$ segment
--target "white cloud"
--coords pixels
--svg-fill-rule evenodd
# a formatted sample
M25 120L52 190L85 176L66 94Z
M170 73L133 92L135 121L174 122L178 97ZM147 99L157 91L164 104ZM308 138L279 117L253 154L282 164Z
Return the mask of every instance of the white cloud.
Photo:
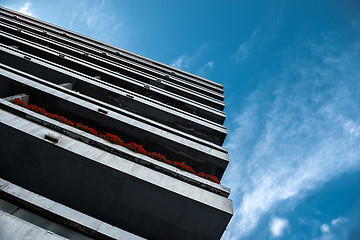
M209 61L211 62L207 62L204 66L201 67L197 73L197 75L199 75L205 77L206 74L214 68L214 63L213 61Z
M241 43L237 49L236 53L232 56L236 61L241 61L246 59L249 55L251 51L256 45L257 40L257 36L258 30L256 29L251 35L250 39L245 41Z
M176 59L175 59L169 64L172 66L176 68L189 71L197 68L199 70L191 71L199 75L206 75L209 71L213 69L214 65L214 61L209 61L204 64L200 67L198 68L199 64L202 64L202 58L204 54L205 51L209 48L210 44L202 44L199 49L192 54L183 54Z
M31 16L34 16L32 10L30 9L31 5L32 4L28 2L26 3L18 8L17 8L14 10L24 14Z
M332 220L331 223L332 224L323 224L320 226L321 234L323 234L319 237L312 240L332 240L343 239L347 239L347 232L340 231L336 232L336 229L340 227L343 223L348 221L349 220L343 217L339 217L337 218Z
M86 26L90 29L92 29L101 27L100 24L103 24L103 19L107 19L108 21L108 16L112 16L107 14L104 10L105 3L103 0L99 3L93 4L89 6L88 7L87 2L83 3L84 5L82 9L83 9L81 20L82 21L86 23Z
M101 0L88 1L86 0L78 0L69 5L62 1L58 1L53 7L57 7L59 10L57 14L52 14L53 22L56 24L99 40L119 46L126 47L126 42L128 41L128 37L126 37L126 15L122 10L124 9L116 9L116 14L114 14L114 6L112 2ZM66 12L69 14L61 14L61 12Z
M188 63L190 62L190 58L185 56L186 55L182 55L177 59L172 61L171 66L172 66L179 69L187 69L189 67Z
M287 62L279 74L251 94L247 101L246 105L234 122L235 129L228 129L229 133L228 141L225 147L229 149L230 164L222 182L232 188L232 197L234 201L234 216L223 239L238 239L249 235L258 225L260 219L286 201L295 206L302 199L325 183L345 172L360 170L360 146L358 117L360 113L360 96L358 92L360 88L360 70L357 65L359 57L352 52L352 47L336 51L330 51L332 46L312 44L307 47L312 50L312 58L290 55L283 62ZM317 59L327 60L318 65Z
M345 122L344 127L347 131L350 134L356 137L360 135L360 126L355 123L354 121L350 120L349 120Z
M331 223L333 226L338 226L344 223L345 222L347 222L347 219L343 217L338 217L340 218L333 219Z
M330 227L326 224L322 224L320 228L321 228L321 232L324 234L326 234L330 233Z
M282 7L278 7L276 14L271 13L263 18L261 22L259 23L257 27L251 34L248 39L240 43L235 53L230 57L237 62L241 62L245 60L258 49L262 49L266 45L271 42L277 37L281 22L282 18Z
M188 69L191 65L197 62L203 53L208 47L210 45L206 44L204 44L200 46L200 47L197 51L190 55L186 54L181 55L181 56L176 59L172 61L170 65L177 68L184 70Z
M338 227L348 220L347 219L343 217L339 217L335 219L334 218L331 222L331 225L326 224L322 224L320 227L320 228L322 235L318 238L315 239L317 240L332 240L339 239L339 237L331 230Z
M289 226L288 221L288 220L281 218L273 218L270 224L270 229L273 236L273 237L277 237L282 236L285 229Z

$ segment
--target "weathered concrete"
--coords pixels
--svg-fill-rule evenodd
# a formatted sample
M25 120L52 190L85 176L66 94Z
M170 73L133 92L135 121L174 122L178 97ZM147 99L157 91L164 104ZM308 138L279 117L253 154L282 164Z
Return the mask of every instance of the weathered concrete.
M154 239L219 239L232 215L232 204L231 200L201 189L114 155L60 134L57 135L61 140L56 144L49 142L43 138L46 133L58 134L41 126L2 111L0 115L0 142L2 157L0 162L3 167L0 170L0 176L5 179L50 199L55 200L74 209L144 237Z
M61 51L65 54L71 55L107 68L110 69L116 66L119 69L129 69L143 73L156 78L162 79L166 90L168 88L176 91L176 86L183 88L179 94L183 94L183 90L195 91L195 93L200 93L218 100L224 100L223 94L201 86L183 80L173 73L168 74L149 67L144 66L136 63L132 63L129 61L124 61L111 55L105 54L107 55L102 54L93 58L89 58L89 55L83 55L84 50L90 54L95 54L99 53L93 48L79 43L75 41L68 42L64 40L64 35L51 34L51 39L48 37L44 38L43 30L36 26L32 26L26 23L17 21L17 19L0 15L0 22L2 22L1 28L9 27L7 30L8 32L15 23L18 28L29 31L31 35L24 31L21 33L22 37L28 40L32 39L32 41L45 45L55 50ZM76 50L82 50L80 52ZM138 79L140 77L134 77Z
M15 211L19 209L20 208L16 205L6 201L0 198L0 210L10 214L14 213ZM1 182L0 185L0 190L3 184ZM2 181L1 179L0 182Z
M226 150L216 145L197 138L196 137L173 130L156 122L147 120L121 109L122 110L117 112L109 111L106 115L98 112L98 109L104 104L89 98L80 98L46 86L10 72L0 69L0 73L3 77L3 81L8 78L16 84L16 90L23 92L28 92L31 97L32 103L45 108L50 112L68 116L72 116L72 120L80 122L84 124L92 126L99 131L104 133L109 132L117 134L125 139L129 142L134 141L145 146L146 149L162 153L172 160L179 161L185 161L190 165L198 172L203 171L221 178L228 163L228 155ZM62 90L64 90L61 86L56 86ZM110 109L108 105L104 109Z
M68 89L72 90L73 88L73 83L60 83L62 84L58 84L61 86Z
M98 137L54 120L28 110L21 107L0 99L0 109L10 112L15 115L29 120L35 123L39 124L57 132L77 140L103 150L111 153L128 160L150 168L169 176L173 177L192 185L217 194L221 196L229 197L230 189L220 184L215 183L182 170L170 165L151 158L141 154L135 153L123 147L112 144Z
M55 223L48 223L54 220L76 230L82 229L87 236L98 239L112 238L109 233L119 236L118 229L151 239L220 239L232 215L232 202L229 198L230 189L117 145L112 144L102 139L0 99L0 177L21 186L16 188L8 182L4 184L0 181L0 199L5 196L8 203L0 202L0 206L21 218L39 226L53 225L64 234L69 230ZM146 150L160 153L174 161L185 161L197 172L202 171L221 178L228 163L227 150L221 147L227 131L222 125L225 118L222 85L157 62L45 22L0 7L0 98L8 98L17 95L28 97L29 103L45 108L49 112L65 116L73 121L85 124L104 134L110 132L118 135L126 141L142 144ZM23 206L16 209L15 202ZM69 89L63 88L64 82Z
M0 178L0 196L5 199L0 199L0 210L5 212L32 224L63 237L71 239L84 240L96 239L107 240L119 239L120 240L141 240L145 239L135 235L116 227L82 213L30 191L20 187L10 182ZM7 211L10 209L6 206L13 206L17 209L13 211Z
M102 63L100 58L96 57L96 65L87 61L90 57L85 58L86 61L74 58L73 53L71 58L67 57L58 62L58 63L74 70L80 71L84 73L92 73L95 75L101 76L105 79L110 79L114 77L108 73L109 70L116 71L120 74L129 78L130 82L126 83L118 82L124 87L131 89L132 87L131 82L154 85L154 80L158 77L149 75L148 73L144 73L138 70L134 70L130 68L117 63L118 64L113 63L110 61L105 62L104 60ZM161 87L155 87L166 93L180 96L219 110L222 111L225 105L222 101L223 97L216 95L220 99L216 99L211 96L189 89L183 87L173 83L171 84L167 81L171 78L169 76L166 81L164 80L161 81ZM50 46L45 49L42 44L39 48L34 48L36 40L31 42L22 38L21 41L12 42L11 45L18 45L20 49L34 55L40 56L45 59L51 60L51 55L45 53L48 51L53 51ZM0 22L0 28L6 28L6 31L14 34L23 36L24 35L34 38L37 37L33 34L24 30L20 33L12 26L7 26ZM63 54L65 55L63 51L55 50L58 54ZM70 52L78 52L78 51L67 48ZM8 34L2 34L2 38L8 37ZM58 45L61 50L66 49L65 46L61 47ZM5 42L10 40L1 40ZM81 57L85 57L82 53ZM16 41L16 38L11 39ZM56 46L53 43L52 46Z
M45 230L11 215L0 210L0 238L3 240L16 240L23 239L46 240L64 240L68 239L60 236L51 232Z
M39 46L35 44L31 44L18 38L0 32L0 38L7 44L15 44L14 41L23 48L27 50L25 52L2 45L2 51L3 53L0 59L14 67L19 66L17 57L15 60L12 56L13 55L19 56L18 54L31 56L36 58L40 58L31 54L33 54L41 56L42 61L47 62L49 67L54 65L67 71L74 72L77 74L81 74L87 78L97 76L102 78L97 81L104 83L131 91L163 103L171 107L177 108L197 116L207 119L216 123L223 124L226 116L222 111L179 95L171 93L156 86L152 86L151 89L145 88L143 83L137 80L116 72L107 70L103 68L90 65L73 57L60 58L58 53L48 49L44 49L43 46ZM43 72L41 77L47 79L51 79L53 76L46 71ZM39 74L39 66L35 71ZM22 70L32 70L26 67Z
M56 84L68 84L70 88L85 95L110 104L117 107L124 109L164 124L171 127L214 143L220 145L222 145L227 134L226 128L220 125L186 112L152 99L113 85L105 84L103 81L93 80L88 77L57 67L52 64L47 63L40 60L36 61L30 61L26 60L18 53L7 49L3 49L0 62L9 66L46 80ZM72 82L70 83L64 83L64 79ZM128 98L129 94L135 98ZM47 77L51 74L51 78Z
M93 48L98 50L93 54L100 56L106 56L112 55L113 57L122 58L132 62L132 64L137 63L148 67L153 69L157 69L165 73L170 73L174 72L179 77L188 81L213 90L218 92L223 93L223 86L220 84L198 76L183 71L164 64L125 50L119 48L91 38L71 31L43 21L33 18L29 16L23 16L21 19L17 18L15 19L17 24L22 23L26 23L30 25L52 33L53 37L60 36L67 42L74 42L80 45L83 44L87 46L87 48ZM1 8L0 12L3 16L12 17L14 16L14 11L5 8ZM103 55L104 52L108 54Z
M19 99L25 103L28 104L29 102L29 95L25 94L26 93L23 93L15 95L8 97L7 97L2 100L9 101L17 98Z

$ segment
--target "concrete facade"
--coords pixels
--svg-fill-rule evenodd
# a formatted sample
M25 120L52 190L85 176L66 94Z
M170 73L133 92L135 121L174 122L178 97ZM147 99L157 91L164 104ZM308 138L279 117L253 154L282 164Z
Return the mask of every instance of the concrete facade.
M227 134L226 128L222 125L225 119L222 85L124 50L8 9L0 8L0 154L0 223L7 229L0 228L0 237L5 236L11 240L9 232L17 232L17 237L28 236L35 239L220 239L233 214L232 201L228 198L231 189L147 156L108 142L103 139L9 102L12 98L20 98L28 104L33 104L77 122L93 127L99 132L116 134L128 143L135 142L142 145L146 150L161 153L173 161L184 162L192 167L196 173L203 172L217 177L221 180L229 161L228 152L222 145Z

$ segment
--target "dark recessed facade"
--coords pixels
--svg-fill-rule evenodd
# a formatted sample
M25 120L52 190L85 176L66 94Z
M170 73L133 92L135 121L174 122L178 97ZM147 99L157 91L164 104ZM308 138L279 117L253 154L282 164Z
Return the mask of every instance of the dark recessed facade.
M219 183L229 162L227 150L222 147L227 131L223 124L225 120L223 86L217 83L37 19L1 7L0 108L0 239L20 239L25 237L36 239L220 239L233 214L232 202L228 197L231 190Z

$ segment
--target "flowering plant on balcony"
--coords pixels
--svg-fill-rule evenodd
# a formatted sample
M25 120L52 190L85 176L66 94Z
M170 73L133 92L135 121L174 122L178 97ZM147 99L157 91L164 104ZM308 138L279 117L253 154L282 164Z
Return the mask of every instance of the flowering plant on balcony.
M33 111L41 114L44 115L46 114L46 111L45 110L41 108L36 106L36 105L31 104L29 107L29 109Z
M91 127L89 127L80 123L76 123L75 126L77 128L84 131L92 134L96 136L98 136L97 131L96 131Z
M147 155L147 153L145 149L144 149L142 145L139 145L134 142L126 144L124 144L125 147L133 151L133 152L140 153L142 154Z
M150 157L157 160L164 162L166 162L166 160L167 160L165 156L159 153L153 152L149 152L148 155Z
M99 134L99 137L103 138L105 140L114 144L116 144L122 146L123 146L123 141L119 138L117 137L119 136L109 133L108 133L105 135Z
M220 182L218 178L215 176L209 175L211 174L206 174L202 172L198 173L196 175L209 180L215 182L219 183Z
M47 113L45 109L36 106L32 104L28 105L18 98L10 100L10 102L48 117L70 126L81 130L103 139L113 144L119 145L128 149L136 153L142 154L154 159L168 164L198 176L206 179L213 182L220 184L219 179L215 176L208 174L202 173L204 172L197 173L189 166L184 162L172 161L168 159L163 155L159 153L153 152L148 152L144 149L142 145L139 145L134 142L126 143L122 140L116 135L110 133L104 134L98 134L97 131L92 128L87 126L80 123L75 123L68 119L62 116L56 115L58 114Z
M46 113L42 115L44 115L52 119L54 119L60 122L68 125L74 127L75 125L75 123L68 119L62 116L56 115L58 114L52 114L44 112Z

